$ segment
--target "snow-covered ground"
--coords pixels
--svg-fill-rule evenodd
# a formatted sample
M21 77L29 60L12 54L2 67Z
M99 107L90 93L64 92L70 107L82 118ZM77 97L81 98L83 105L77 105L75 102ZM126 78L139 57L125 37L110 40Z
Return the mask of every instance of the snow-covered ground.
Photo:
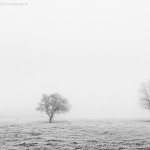
M61 150L100 150L119 149L117 150L125 149L129 149L150 150L150 121L110 121L103 121L61 121L55 122L50 124L46 122L18 122L4 121L0 121L0 150L56 150L54 149Z

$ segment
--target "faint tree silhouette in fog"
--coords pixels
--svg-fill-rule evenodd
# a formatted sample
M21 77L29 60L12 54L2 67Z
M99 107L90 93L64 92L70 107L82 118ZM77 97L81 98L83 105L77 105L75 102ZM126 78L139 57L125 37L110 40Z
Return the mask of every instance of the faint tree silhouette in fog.
M139 100L140 98L141 106L145 109L146 109L150 111L150 82L145 83L141 84L141 86L139 90L140 95Z
M70 105L68 100L64 98L60 95L57 93L56 93L49 95L43 94L42 96L41 103L40 101L39 106L35 109L38 111L40 111L46 113L49 117L49 121L51 124L52 120L56 114L58 114L63 113L63 114L69 111L70 111Z

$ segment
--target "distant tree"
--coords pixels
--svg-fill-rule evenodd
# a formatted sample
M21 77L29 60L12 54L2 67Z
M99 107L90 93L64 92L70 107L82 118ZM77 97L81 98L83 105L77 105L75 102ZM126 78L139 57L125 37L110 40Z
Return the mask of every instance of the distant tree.
M56 114L58 114L63 113L63 114L69 111L70 111L70 105L68 100L64 98L60 95L57 93L56 93L49 95L43 94L42 96L41 103L40 101L38 108L37 106L36 110L39 111L46 113L49 117L49 123L53 122L52 121L52 120Z
M141 86L139 90L140 95L139 100L140 98L141 106L145 109L146 109L150 111L150 82L145 83L141 84Z

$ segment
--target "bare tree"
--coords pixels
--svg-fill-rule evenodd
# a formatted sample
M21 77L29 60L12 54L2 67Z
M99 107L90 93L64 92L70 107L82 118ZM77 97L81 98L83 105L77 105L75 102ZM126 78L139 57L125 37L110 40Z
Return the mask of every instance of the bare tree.
M146 109L150 111L150 82L147 82L147 84L145 83L141 84L141 86L139 90L140 94L140 99L139 97L141 104L141 106L145 109Z
M38 108L37 106L36 110L39 111L46 113L49 117L49 123L53 122L52 121L52 120L56 114L58 114L63 113L63 114L69 111L70 109L70 105L68 100L63 98L62 96L57 93L56 93L49 95L43 94L42 96L41 103L40 101Z

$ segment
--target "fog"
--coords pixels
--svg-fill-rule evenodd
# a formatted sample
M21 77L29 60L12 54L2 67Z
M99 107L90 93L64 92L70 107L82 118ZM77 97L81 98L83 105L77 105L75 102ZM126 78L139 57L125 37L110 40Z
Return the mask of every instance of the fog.
M57 0L55 1L29 0L26 6L0 6L0 118L13 117L17 118L28 117L45 117L34 109L37 107L43 93L49 94L57 92L69 100L72 106L71 112L64 116L60 116L64 119L81 119L130 118L146 118L150 116L149 112L141 109L138 98L138 89L141 83L150 79L150 43L150 24L149 15L150 17L149 1L132 0L122 1L116 0L112 1L86 0L66 1Z

